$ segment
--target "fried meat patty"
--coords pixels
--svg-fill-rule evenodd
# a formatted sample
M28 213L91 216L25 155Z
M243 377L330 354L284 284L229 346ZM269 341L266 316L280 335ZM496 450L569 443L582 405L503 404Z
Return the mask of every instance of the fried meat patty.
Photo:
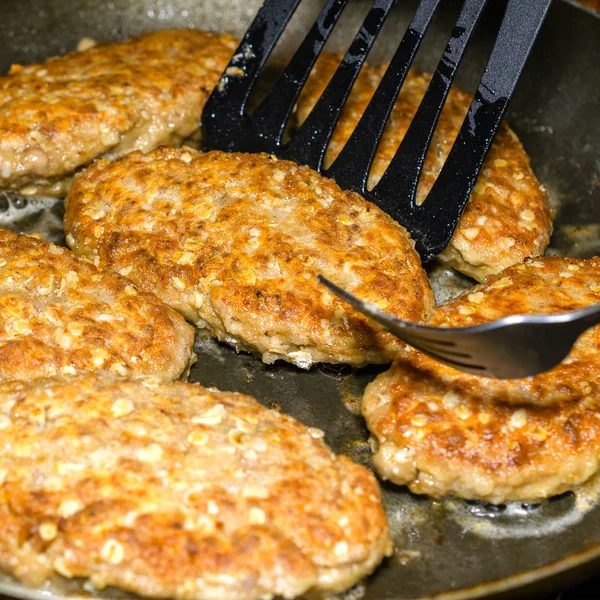
M433 304L432 292L408 233L377 207L306 167L262 154L202 153L187 149L162 148L148 154L134 153L110 163L102 159L78 176L66 200L65 228L68 243L77 254L131 278L140 288L154 292L198 327L239 349L258 352L267 364L281 358L306 369L314 362L348 363L354 365L390 362L399 346L398 341L349 308L316 281L319 273L397 316L417 322L427 317Z
M406 346L399 354L391 369L378 377L366 390L361 408L369 429L377 440L374 461L379 475L398 484L407 484L412 491L437 496L447 494L499 503L509 500L535 500L562 493L585 481L597 471L600 455L600 328L596 327L581 335L566 360L551 371L520 380L497 380L472 376L441 364ZM436 310L429 323L444 327L454 327L474 325L518 313L554 313L577 309L600 301L600 258L582 260L553 257L535 259L510 268Z
M173 380L186 372L191 360L194 337L194 330L177 312L165 305L155 295L138 291L131 282L120 276L103 272L92 265L75 257L69 250L29 237L0 229L0 379L35 379L102 369L125 375L154 375Z
M72 379L0 383L0 424L3 442L0 458L0 567L29 585L39 586L52 574L88 579L95 588L114 586L146 596L183 599L248 600L278 596L290 598L312 589L341 590L372 571L391 548L388 527L376 480L369 470L333 453L324 443L322 431L307 428L292 418L262 407L253 398L186 383L162 383L148 377L130 381L108 374L89 374Z
M203 105L237 46L237 41L229 35L192 30L165 30L49 59L45 63L26 66L14 65L8 75L0 78L0 188L21 190L26 195L40 194L62 196L67 191L73 172L101 155L115 157L133 150L149 151L160 145L178 145L198 129Z
M442 262L480 281L487 276L519 262L528 257L540 255L548 245L552 227L545 191L532 172L529 159L517 137L506 124L502 124L451 243L439 257ZM381 140L369 179L369 186L374 186L382 176L401 142L430 82L432 76L412 70L408 75ZM471 96L453 87L450 91L427 155L417 193L417 203L422 202L431 188L447 157L471 102ZM360 119L388 65L364 66L345 106L326 155L325 163L328 167L338 155ZM298 103L297 120L303 122L320 96L339 63L339 57L330 54L321 56L307 83Z

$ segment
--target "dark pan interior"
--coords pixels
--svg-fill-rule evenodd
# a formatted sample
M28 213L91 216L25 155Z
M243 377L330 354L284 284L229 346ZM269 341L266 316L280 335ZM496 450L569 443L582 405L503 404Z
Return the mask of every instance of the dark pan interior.
M421 598L442 595L447 598L479 597L520 587L523 597L529 597L531 586L550 585L552 577L574 578L581 562L592 568L600 546L600 508L583 509L571 493L537 506L512 506L504 509L414 496L402 489L383 483L384 496L398 551L367 583L348 597L370 600ZM509 121L521 138L540 180L545 184L558 214L551 251L587 257L600 251L600 137L598 67L600 60L600 20L591 13L561 0L555 0L521 81L509 113ZM101 41L118 39L153 29L193 26L242 34L260 3L256 0L109 0L2 0L0 24L0 72L5 72L12 63L30 63L73 49L83 36ZM216 343L201 341L197 348L199 359L190 378L203 384L253 394L267 406L277 406L309 425L324 428L329 445L360 462L369 464L368 434L355 409L364 385L376 374L377 368L353 372L322 367L304 373L286 365L268 366ZM488 9L459 74L459 85L473 91L484 65L493 29L498 24L503 2L494 0ZM460 2L444 0L416 63L424 69L434 68L457 13ZM391 54L417 2L406 0L398 4L371 59L380 62ZM353 2L330 47L340 50L352 34L368 3L358 0ZM291 50L319 2L305 1L280 49L283 56Z

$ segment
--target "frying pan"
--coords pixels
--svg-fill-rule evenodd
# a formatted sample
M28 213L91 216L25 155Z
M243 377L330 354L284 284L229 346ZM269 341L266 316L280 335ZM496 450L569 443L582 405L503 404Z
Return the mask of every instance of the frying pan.
M454 600L484 597L526 597L593 572L600 564L600 503L595 503L595 481L581 493L564 495L538 505L488 506L449 499L438 501L410 494L406 489L382 483L383 494L397 551L374 575L343 598L371 600L397 600L423 598ZM562 0L555 0L517 89L508 118L531 156L534 170L545 185L558 215L550 252L574 256L600 254L600 87L597 82L600 59L600 20L593 13ZM149 30L190 26L243 34L261 0L2 0L0 27L0 72L6 72L11 63L30 63L74 49L81 38L90 37L100 41L120 39ZM357 407L363 388L382 368L350 369L321 366L304 373L286 364L269 366L210 340L197 340L198 359L189 379L206 385L252 394L267 406L280 408L310 426L322 428L331 447L370 467L368 435ZM24 232L42 229L48 238L60 241L60 202L49 208L19 199L0 197L0 225ZM474 91L504 6L501 0L491 1L461 69L457 83L466 90ZM460 1L444 0L417 58L417 67L433 70L460 8ZM417 3L405 0L393 12L371 56L372 63L390 57ZM279 57L290 53L320 6L319 1L305 0L278 49ZM369 2L354 0L330 43L331 49L342 49L355 31ZM33 599L76 594L78 587L62 588L51 582L43 593L28 590L5 577L0 579L0 594ZM431 276L443 298L472 284L468 280L432 266ZM101 597L124 597L112 589L101 593Z

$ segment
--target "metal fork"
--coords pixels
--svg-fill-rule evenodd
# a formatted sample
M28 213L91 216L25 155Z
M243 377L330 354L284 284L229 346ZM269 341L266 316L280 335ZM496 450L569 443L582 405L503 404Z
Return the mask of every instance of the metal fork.
M424 261L437 256L449 243L507 107L510 98L552 0L509 0L492 52L472 103L447 160L424 203L417 207L415 195L425 156L442 109L464 53L487 0L466 0L424 98L398 151L379 183L372 189L367 189L367 179L384 128L409 69L440 0L421 0L378 88L353 134L331 167L323 172L323 161L326 149L353 84L395 0L375 0L339 67L308 118L288 142L283 143L283 134L296 101L315 62L348 0L328 0L297 51L275 84L250 115L247 110L251 92L271 52L301 0L265 0L218 84L206 104L202 114L203 142L206 149L248 152L265 152L309 166L336 180L341 187L355 191L376 204L409 230Z
M576 340L584 331L600 322L600 303L576 311L546 315L514 315L481 325L462 328L439 328L420 325L393 317L380 310L376 305L362 301L352 294L338 287L321 275L318 280L325 285L336 295L349 303L357 310L376 321L400 339L435 359L457 369L477 375L505 379L511 379L527 377L549 370L559 363L567 356Z

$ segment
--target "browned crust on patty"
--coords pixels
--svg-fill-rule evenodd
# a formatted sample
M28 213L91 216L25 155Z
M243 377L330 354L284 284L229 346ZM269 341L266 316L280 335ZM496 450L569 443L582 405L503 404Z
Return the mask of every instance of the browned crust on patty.
M445 327L462 327L480 324L514 314L547 314L572 311L600 302L600 258L585 260L554 257L534 259L508 269L466 292L456 299L436 309L428 324ZM538 405L583 400L589 396L600 397L600 328L594 328L585 332L575 344L567 359L551 370L532 377L513 380L500 380L473 376L441 364L417 352L413 358L419 369L445 381L459 393L467 392L478 397L515 404L533 404Z
M516 135L503 123L494 142L451 243L439 258L443 262L480 281L489 276L528 257L540 255L548 245L552 227L545 191L532 172L529 159ZM408 75L382 138L369 179L369 185L374 186L382 176L401 142L431 79L430 75L411 70ZM431 188L450 150L471 102L471 96L453 87L449 94L425 162L417 193L417 202L422 202ZM346 104L326 155L326 165L331 164L349 138L370 100L387 66L364 66ZM321 94L339 63L339 57L329 54L320 58L299 100L297 115L298 122L303 122Z
M65 222L67 241L76 253L99 265L124 274L148 291L152 291L202 329L238 348L259 352L266 363L283 359L305 368L318 361L358 364L390 362L399 346L397 340L369 323L362 315L355 313L317 282L319 273L397 316L417 322L427 317L433 304L432 292L413 245L405 230L372 204L305 167L261 154L252 155L162 148L147 155L135 153L113 162L99 161L77 178L67 199Z
M51 574L88 579L97 588L114 586L148 596L188 599L250 600L280 595L290 598L311 589L344 589L372 571L390 549L388 525L375 478L368 470L334 454L322 441L322 432L305 427L288 416L263 408L252 398L185 383L160 383L151 377L130 381L103 374L51 381L0 384L0 423L4 448L0 456L0 567L29 585L41 585Z
M455 395L438 379L428 377L411 365L400 361L370 385L364 398L363 413L370 429L378 440L374 463L379 475L416 493L440 496L448 494L497 503L513 500L534 501L565 492L584 482L597 472L600 453L600 405L598 397L591 396L584 402L573 401L547 407L517 406L482 400L475 395Z
M103 369L126 375L158 375L173 380L186 372L192 356L194 331L177 312L165 305L155 295L138 291L131 282L120 276L102 272L94 266L75 257L69 250L26 236L0 229L0 379L34 379Z
M8 76L0 78L0 187L15 189L26 187L26 194L64 195L69 183L68 176L100 155L117 156L133 150L149 151L162 144L177 145L198 129L203 105L236 47L237 41L229 35L190 30L166 30L146 34L125 41L96 46L88 50L50 59L44 63L26 66L14 65Z
M600 328L595 327L582 335L565 361L550 371L526 379L502 380L475 377L455 370L407 348L401 351L391 369L377 378L366 390L362 410L370 430L379 442L374 461L380 475L399 484L407 484L412 491L439 496L447 493L499 503L508 500L534 500L561 493L583 482L597 471L600 452ZM438 308L430 321L433 325L454 327L474 325L512 314L564 312L600 302L600 259L580 260L554 257L536 259L508 269L444 306Z

